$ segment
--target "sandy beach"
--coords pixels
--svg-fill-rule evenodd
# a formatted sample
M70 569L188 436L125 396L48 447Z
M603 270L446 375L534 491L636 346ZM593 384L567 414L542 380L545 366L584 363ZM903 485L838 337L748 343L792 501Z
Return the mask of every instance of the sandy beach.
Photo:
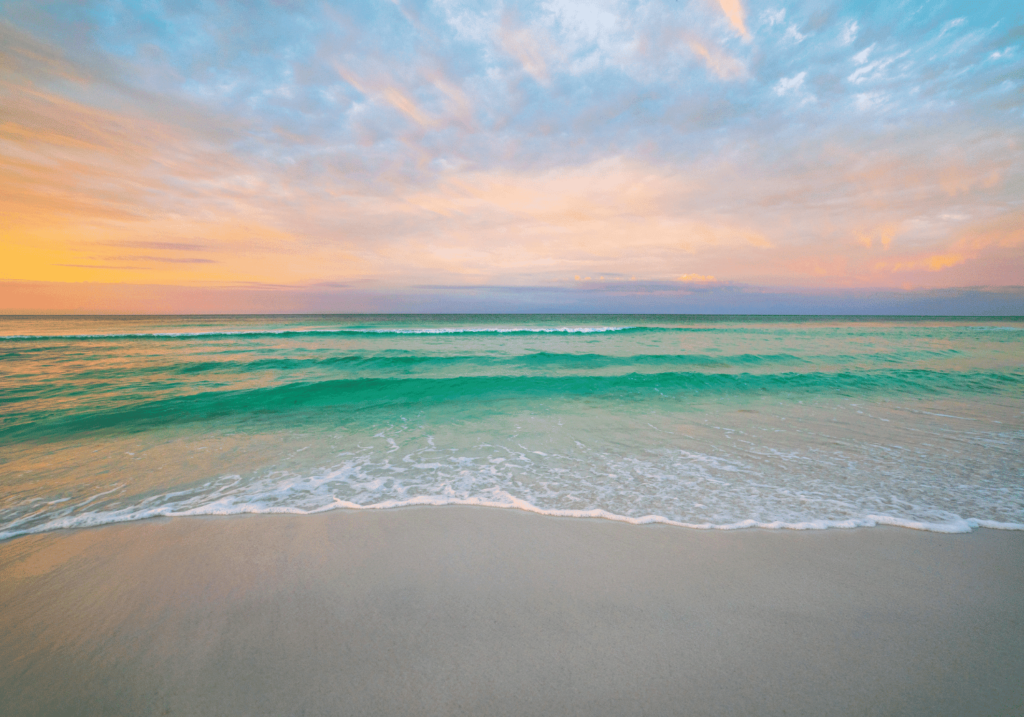
M964 535L945 535L894 528L817 531L706 531L538 516L510 510L450 507L282 516L166 519L18 538L0 544L0 715L481 715L722 715L1024 715L1024 533L984 530Z

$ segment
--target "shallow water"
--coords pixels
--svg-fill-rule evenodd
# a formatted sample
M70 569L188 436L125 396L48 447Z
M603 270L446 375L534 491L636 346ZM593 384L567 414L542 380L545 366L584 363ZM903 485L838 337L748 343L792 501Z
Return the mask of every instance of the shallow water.
M891 524L943 531L963 531L979 526L1024 529L1024 320L797 317L567 316L304 316L300 317L0 318L0 537L152 516L394 507L408 504L481 503L563 514L708 527L819 527Z

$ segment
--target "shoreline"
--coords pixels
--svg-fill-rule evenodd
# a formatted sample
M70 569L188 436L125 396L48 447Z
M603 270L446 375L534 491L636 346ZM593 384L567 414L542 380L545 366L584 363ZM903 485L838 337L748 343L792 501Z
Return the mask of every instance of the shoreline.
M982 529L1024 532L1024 523L1006 522L974 518L962 518L944 523L927 522L874 514L842 520L814 519L794 523L783 521L760 522L750 519L728 524L688 523L653 514L637 517L618 514L599 508L583 510L538 507L524 500L512 497L510 503L477 499L452 499L423 496L400 502L386 501L377 504L363 505L344 501L310 510L291 508L240 509L234 512L226 512L211 505L183 512L148 509L139 515L91 523L92 517L78 516L59 519L56 526L50 528L48 524L25 531L0 532L0 543L28 536L97 528L152 520L186 518L219 518L264 515L312 516L335 512L370 512L400 510L412 508L467 507L519 511L544 517L600 520L637 526L660 525L698 531L724 532L754 530L800 532L813 532L831 530L853 530L888 527L940 534L966 534Z
M10 538L0 544L0 712L7 714L633 714L1024 714L1024 532L987 529L957 535L889 527L830 530L679 530L663 525L633 526L610 520L559 520L518 510L451 506L394 510L334 510L314 515L201 516L199 520L154 519Z

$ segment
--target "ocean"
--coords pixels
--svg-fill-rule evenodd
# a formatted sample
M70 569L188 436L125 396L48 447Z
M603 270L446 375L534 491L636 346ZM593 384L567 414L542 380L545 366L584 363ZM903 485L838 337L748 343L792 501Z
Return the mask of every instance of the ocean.
M101 317L0 317L0 538L152 517L386 509L415 505L471 504L523 509L556 516L591 517L702 528L818 529L890 525L944 532L964 532L979 527L1024 530L1024 318L977 318L556 315L341 315L337 316Z

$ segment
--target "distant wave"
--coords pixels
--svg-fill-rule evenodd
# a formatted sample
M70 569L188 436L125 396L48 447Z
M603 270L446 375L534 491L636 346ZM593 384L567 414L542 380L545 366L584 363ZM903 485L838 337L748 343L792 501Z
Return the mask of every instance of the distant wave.
M592 353L537 352L511 356L469 355L452 355L436 356L392 351L375 354L360 353L316 358L268 358L249 361L230 360L183 363L157 369L177 373L195 374L209 371L244 372L264 370L288 371L309 368L331 368L387 370L420 367L425 369L462 366L535 369L548 368L586 370L622 367L673 366L718 368L784 365L842 364L864 362L895 364L924 359L945 358L961 355L956 349L938 350L909 350L894 352L877 352L863 355L803 356L787 353L763 354L711 354L691 353L669 354L645 354L618 356Z
M545 334L549 333L582 334L617 332L648 332L702 330L712 330L669 327L645 327L639 326L617 327L566 327L498 327L400 328L336 328L314 329L265 329L232 331L152 332L95 334L60 334L16 335L0 336L0 340L13 341L133 339L194 339L248 336L252 337L289 335L293 336L333 334L372 336L472 334Z
M910 350L881 352L859 355L814 355L800 356L788 353L762 354L727 354L715 353L645 354L620 356L590 353L537 352L508 356L473 354L434 355L389 349L378 353L353 353L320 357L276 357L251 359L193 360L188 356L171 363L128 367L84 369L68 375L76 380L91 378L134 380L148 375L191 376L214 373L237 377L264 371L365 371L386 373L392 371L416 371L421 373L449 369L543 370L586 371L621 368L664 368L686 367L715 369L858 364L889 366L927 359L948 358L961 355L958 350Z
M230 338L345 336L373 337L420 336L565 334L569 335L653 333L703 333L776 334L781 331L790 336L817 336L822 331L832 332L835 336L884 337L892 335L892 328L881 330L857 325L840 327L816 326L812 324L800 324L794 328L783 329L782 324L757 327L745 326L641 326L463 327L395 328L353 327L256 329L198 331L48 334L0 335L0 342L92 341L141 340L200 340ZM1024 331L1024 327L1010 326L964 326L960 325L929 327L910 326L894 327L918 334L932 335L936 331L945 336L955 335L959 332L998 331L1015 332Z
M580 398L631 400L669 400L674 398L728 395L919 395L1018 393L1024 388L1024 371L979 371L963 372L916 369L888 369L875 371L748 373L708 373L692 371L614 375L526 376L468 376L441 378L367 378L318 380L241 390L215 390L151 400L145 386L138 395L120 394L108 406L73 412L20 413L11 409L0 429L0 444L29 439L67 438L70 433L115 429L131 432L155 426L231 417L315 409L319 412L341 407L347 412L375 409L480 402L487 407L499 401L526 399L534 401ZM6 402L8 406L38 397L11 395Z
M353 354L320 358L273 358L244 361L233 360L184 363L165 368L170 373L195 374L211 371L242 372L269 370L291 371L312 368L329 368L336 367L354 370L374 370L387 371L399 369L421 368L425 370L452 367L589 370L620 367L663 366L715 367L752 366L779 364L803 364L809 361L791 354L771 354L767 355L747 354L725 355L690 354L660 354L617 356L590 353L586 354L538 352L513 356L465 355L432 356L421 354L392 353L378 354Z

